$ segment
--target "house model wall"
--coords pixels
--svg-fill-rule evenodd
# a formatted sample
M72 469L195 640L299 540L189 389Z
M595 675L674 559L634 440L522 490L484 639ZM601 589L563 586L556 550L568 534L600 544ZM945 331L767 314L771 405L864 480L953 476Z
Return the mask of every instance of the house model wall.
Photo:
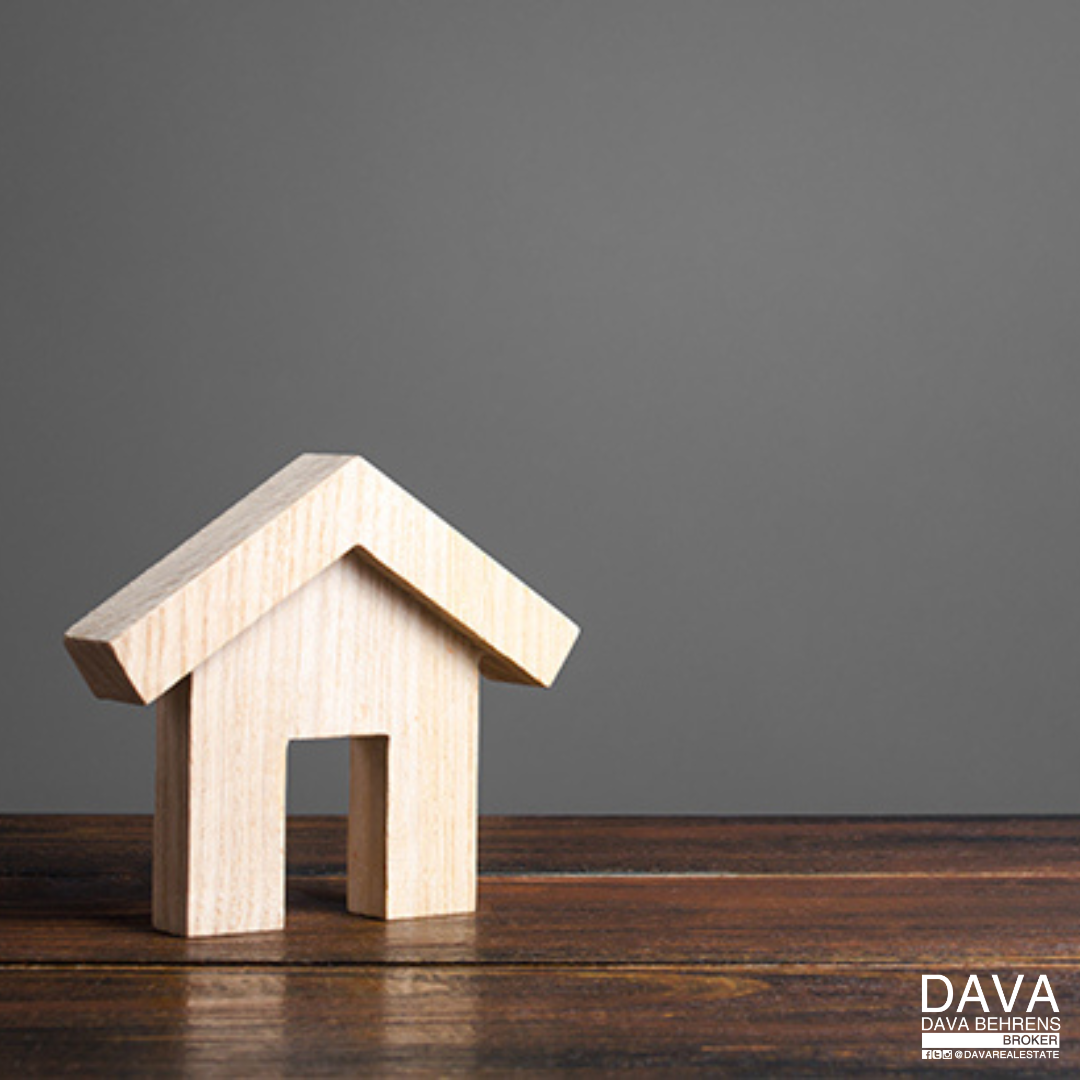
M290 739L350 736L350 781L347 907L355 913L390 919L475 910L479 676L546 687L553 681L579 633L572 622L367 462L357 457L305 454L79 622L64 636L67 648L95 695L130 702L157 702L157 775L154 841L153 921L160 930L188 937L280 929L285 915L284 843L287 748Z

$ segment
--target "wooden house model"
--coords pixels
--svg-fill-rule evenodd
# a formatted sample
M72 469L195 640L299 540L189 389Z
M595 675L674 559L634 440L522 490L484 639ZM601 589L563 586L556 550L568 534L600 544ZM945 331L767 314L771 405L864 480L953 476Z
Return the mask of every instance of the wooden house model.
M96 696L134 703L157 702L157 765L152 917L155 927L180 936L200 936L270 930L284 927L287 744L291 739L351 737L346 904L351 912L388 919L467 912L475 909L476 871L479 676L536 686L550 686L576 639L576 625L362 458L304 454L69 629L64 644Z

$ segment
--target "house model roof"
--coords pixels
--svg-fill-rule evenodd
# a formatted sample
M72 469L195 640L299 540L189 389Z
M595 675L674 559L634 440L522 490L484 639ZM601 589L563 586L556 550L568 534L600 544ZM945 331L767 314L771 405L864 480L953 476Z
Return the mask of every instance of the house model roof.
M553 681L578 635L577 626L508 571L361 457L336 455L302 455L70 628L64 644L95 695L135 703L151 703L240 633L338 559L354 551L470 640L481 651L481 673L497 680L547 686Z

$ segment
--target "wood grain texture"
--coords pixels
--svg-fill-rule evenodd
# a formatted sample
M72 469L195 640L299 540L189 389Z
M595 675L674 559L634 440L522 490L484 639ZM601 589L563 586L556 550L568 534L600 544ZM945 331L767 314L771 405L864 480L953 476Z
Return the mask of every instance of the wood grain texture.
M591 1072L652 1068L669 1075L909 1075L920 1072L919 975L927 970L951 975L959 987L969 971L1050 975L1062 1013L1062 1057L1027 1067L1008 1065L1009 1076L1080 1069L1075 1020L1080 1006L1080 864L1078 819L807 820L785 819L481 819L480 902L476 915L387 923L344 916L346 824L342 818L290 822L288 923L285 932L245 937L185 940L152 933L146 891L150 865L150 819L0 818L0 1064L11 1075L417 1075Z
M67 630L65 644L90 687L98 696L139 703L153 702L229 642L345 554L353 550L436 613L481 651L483 673L497 679L550 686L576 638L578 627L535 592L366 461L350 456L304 454Z

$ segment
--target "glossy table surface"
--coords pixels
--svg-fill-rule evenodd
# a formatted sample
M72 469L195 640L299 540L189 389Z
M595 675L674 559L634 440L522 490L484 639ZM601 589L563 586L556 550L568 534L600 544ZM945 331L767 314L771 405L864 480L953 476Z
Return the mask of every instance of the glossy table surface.
M987 1063L921 1060L921 974L944 974L960 993L972 972L991 995L993 973L1009 988L1024 974L1014 1014L1023 1014L1038 976L1046 973L1060 1011L1060 1058L1000 1063L1011 1075L1080 1070L1080 818L484 818L481 823L481 897L476 915L383 924L344 912L344 822L330 817L290 821L288 926L280 933L184 942L150 929L150 819L143 817L0 816L0 1076L307 1076L654 1070L751 1075L947 1073L987 1067ZM1029 1015L1052 1016L1044 1000ZM980 1008L964 1006L972 1027Z

